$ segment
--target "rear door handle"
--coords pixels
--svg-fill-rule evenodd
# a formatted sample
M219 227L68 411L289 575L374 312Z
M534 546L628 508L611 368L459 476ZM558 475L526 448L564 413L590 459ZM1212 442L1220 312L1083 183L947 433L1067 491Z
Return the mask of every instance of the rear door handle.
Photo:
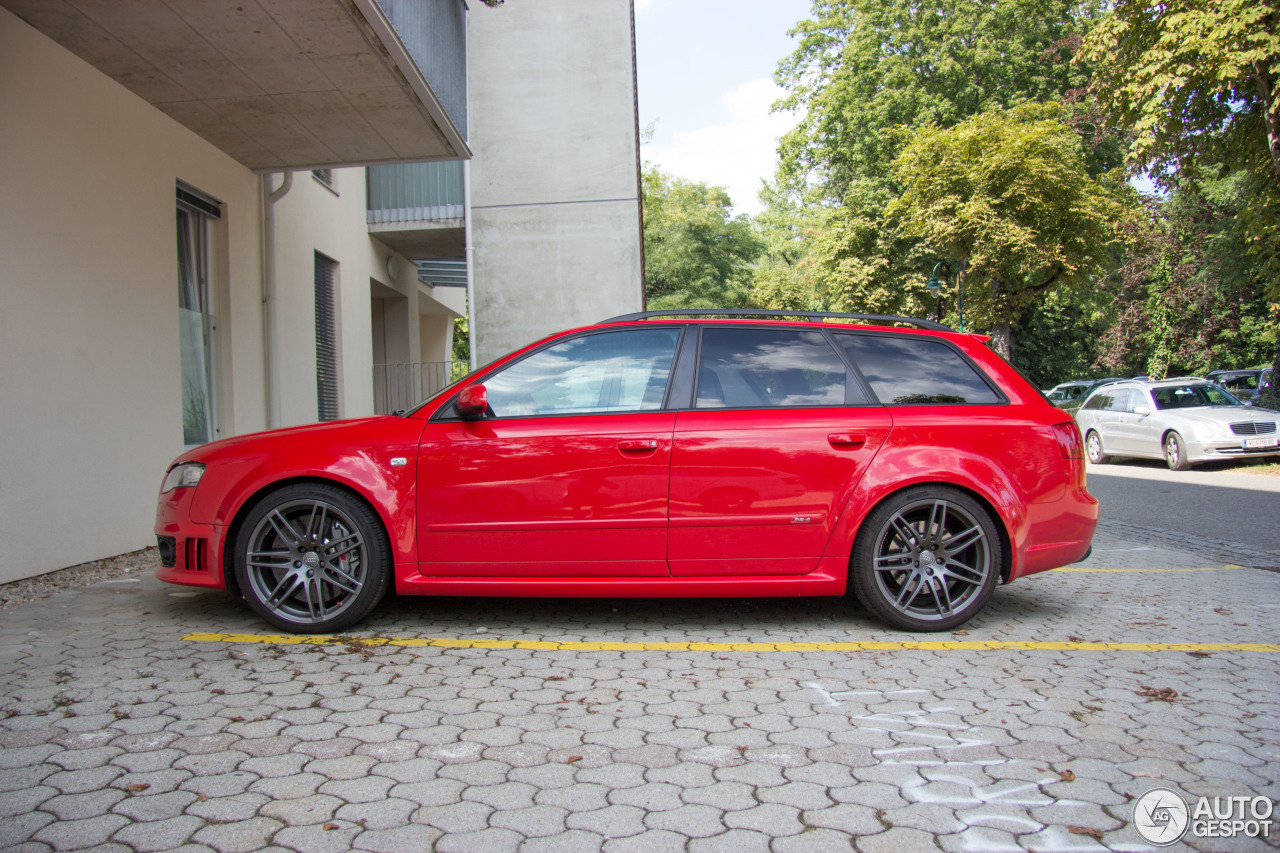
M833 433L828 436L829 443L834 447L844 449L856 449L862 447L866 442L866 435L861 433Z
M641 453L650 453L656 451L659 445L658 439L626 439L618 441L618 447L622 452Z

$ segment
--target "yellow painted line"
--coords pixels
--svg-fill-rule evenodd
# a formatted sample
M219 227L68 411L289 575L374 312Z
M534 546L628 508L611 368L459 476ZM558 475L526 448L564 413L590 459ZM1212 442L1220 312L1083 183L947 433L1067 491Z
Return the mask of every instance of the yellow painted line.
M1083 567L1054 569L1057 572L1083 572L1106 573L1184 573L1241 570L1245 568L1237 565L1226 565L1218 567L1194 568L1093 568Z
M1252 643L1151 643L1036 641L883 641L740 643L685 642L597 642L501 640L495 639L360 637L193 633L180 638L191 642L254 643L261 644L371 647L375 646L576 651L677 651L811 652L893 650L970 651L1013 650L1026 651L1054 651L1249 652L1280 653L1280 644Z

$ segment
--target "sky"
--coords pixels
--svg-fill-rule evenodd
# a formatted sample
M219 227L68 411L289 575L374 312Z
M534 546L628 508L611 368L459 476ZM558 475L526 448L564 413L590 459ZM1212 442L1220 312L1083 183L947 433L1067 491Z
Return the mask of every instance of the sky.
M763 208L757 197L762 180L771 179L776 167L777 139L797 122L791 113L770 114L771 105L785 93L771 79L779 61L793 52L796 42L786 32L809 14L810 0L635 0L635 17L640 129L653 128L652 140L641 148L642 159L677 177L724 187L734 203L734 213L756 214Z

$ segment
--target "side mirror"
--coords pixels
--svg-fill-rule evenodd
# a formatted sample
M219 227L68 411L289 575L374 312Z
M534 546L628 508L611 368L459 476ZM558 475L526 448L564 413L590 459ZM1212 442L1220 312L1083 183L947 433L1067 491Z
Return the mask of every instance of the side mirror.
M1148 406L1135 406L1133 411L1136 415L1144 417L1151 414L1151 410Z
M483 417L488 407L487 396L487 390L483 384L476 384L464 388L459 394L454 407L462 418L476 418Z

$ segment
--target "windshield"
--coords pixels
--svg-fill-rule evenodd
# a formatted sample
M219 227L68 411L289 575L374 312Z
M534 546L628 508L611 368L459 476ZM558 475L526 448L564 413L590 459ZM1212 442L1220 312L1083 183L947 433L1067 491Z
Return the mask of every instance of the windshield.
M1157 410L1192 408L1212 406L1242 406L1243 404L1229 393L1217 385L1206 383L1190 384L1161 387L1151 390Z

